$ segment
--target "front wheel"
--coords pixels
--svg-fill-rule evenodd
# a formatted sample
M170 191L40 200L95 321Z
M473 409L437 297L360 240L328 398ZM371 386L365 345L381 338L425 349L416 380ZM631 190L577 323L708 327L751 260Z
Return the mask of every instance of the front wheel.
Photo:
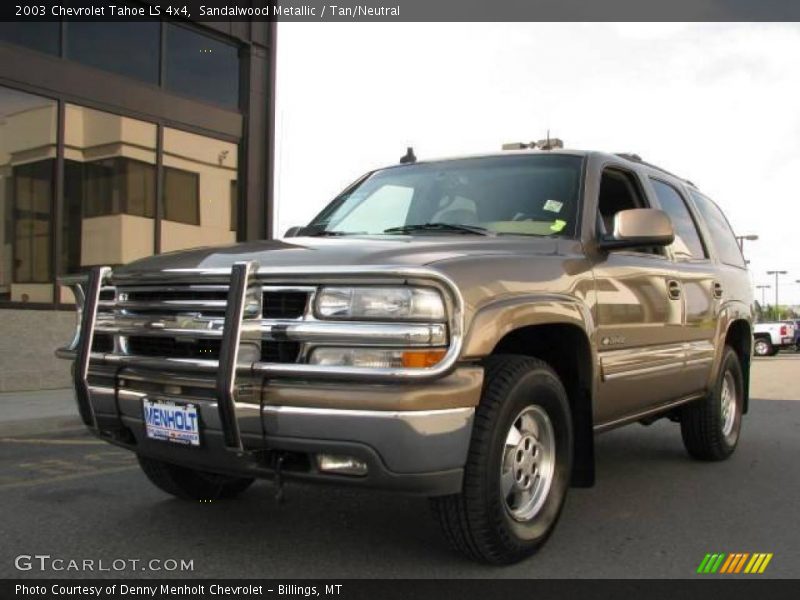
M680 413L681 431L685 447L691 456L699 460L714 461L724 460L730 456L736 448L740 435L744 398L744 382L739 358L732 348L726 346L715 386L705 398L685 405Z
M567 395L561 382L550 366L539 360L517 355L499 355L487 358L483 393L475 415L472 439L461 494L431 499L433 510L451 546L473 559L494 564L506 564L516 562L536 552L551 534L558 520L569 484L572 459L572 424Z
M140 466L147 477L155 486L168 493L181 499L195 501L221 500L236 497L253 483L253 478L242 478L212 473L189 468L142 456L137 455Z

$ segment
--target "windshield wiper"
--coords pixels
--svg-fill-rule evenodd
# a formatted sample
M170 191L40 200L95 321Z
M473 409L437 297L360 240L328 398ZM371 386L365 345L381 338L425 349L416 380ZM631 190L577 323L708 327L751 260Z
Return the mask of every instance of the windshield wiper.
M449 231L487 236L495 235L487 229L479 226L473 225L446 223L440 222L431 222L433 223L413 224L385 229L383 233L409 233L417 231Z
M358 235L364 235L368 232L353 232L347 231L325 230L321 230L305 235L312 237L321 237L328 236L333 237L337 236Z

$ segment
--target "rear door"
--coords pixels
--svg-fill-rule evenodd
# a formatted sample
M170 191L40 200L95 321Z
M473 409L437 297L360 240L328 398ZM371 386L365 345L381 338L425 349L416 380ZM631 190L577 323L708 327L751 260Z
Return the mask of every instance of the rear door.
M693 213L682 186L656 176L650 176L649 181L659 206L671 217L675 234L675 241L668 249L679 281L684 317L682 332L685 354L685 368L673 385L677 394L686 395L704 390L707 386L715 354L714 340L719 312L724 293L724 284L717 276L717 269L710 257L709 250L699 231L697 217Z

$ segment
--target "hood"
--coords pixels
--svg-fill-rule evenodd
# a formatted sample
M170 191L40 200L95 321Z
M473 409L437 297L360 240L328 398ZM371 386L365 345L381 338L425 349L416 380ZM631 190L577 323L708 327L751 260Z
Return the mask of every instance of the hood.
M422 236L391 236L331 238L302 237L242 243L223 247L208 247L167 253L142 259L115 269L116 273L129 275L171 269L193 269L228 268L238 261L255 260L260 266L279 267L319 267L351 265L418 266L471 256L489 255L552 254L558 250L558 241L554 239L513 236L486 237L459 235L437 236L426 235Z

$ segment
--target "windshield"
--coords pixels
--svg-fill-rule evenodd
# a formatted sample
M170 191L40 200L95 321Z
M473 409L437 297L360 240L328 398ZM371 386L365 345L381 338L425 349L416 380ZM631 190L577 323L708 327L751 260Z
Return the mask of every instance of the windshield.
M390 234L514 234L544 236L553 235L571 236L575 234L583 158L579 156L545 154L475 158L407 165L376 171L339 196L306 227L303 235Z

